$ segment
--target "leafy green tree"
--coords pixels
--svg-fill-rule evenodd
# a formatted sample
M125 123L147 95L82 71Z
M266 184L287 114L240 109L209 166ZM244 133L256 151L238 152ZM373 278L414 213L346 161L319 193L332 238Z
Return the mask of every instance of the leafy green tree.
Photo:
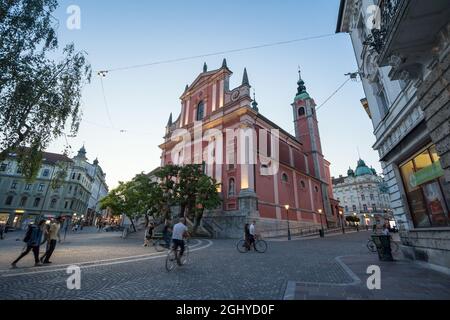
M169 219L171 218L171 207L180 203L180 189L178 181L178 177L181 167L174 165L169 165L160 168L154 173L158 180L158 185L161 190L155 190L155 198L153 198L157 205L156 209L164 218Z
M67 126L73 136L77 133L80 121L81 94L83 85L90 81L91 69L86 60L85 53L76 52L73 44L69 44L59 53L56 27L58 23L52 15L58 5L57 0L2 0L0 6L0 161L4 161L10 152L17 153L22 171L27 178L32 179L36 176L42 161L42 151L46 149L51 141L63 135ZM64 55L60 61L53 60L50 56L57 54Z

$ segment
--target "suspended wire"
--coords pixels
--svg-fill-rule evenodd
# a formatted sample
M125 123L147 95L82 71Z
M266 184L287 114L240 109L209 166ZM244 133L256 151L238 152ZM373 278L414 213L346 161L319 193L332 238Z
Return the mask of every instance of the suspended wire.
M214 56L240 52L258 49L283 45L298 42L324 38L325 38L337 35L334 33L329 33L331 34L326 34L314 36L300 38L284 41L270 43L248 47L233 49L210 53L203 54L192 56L159 61L143 64L133 65L117 68L110 69L99 71L99 74L104 73L105 74L109 72L121 71L140 68L148 67L156 65L167 64L201 58Z
M338 87L325 101L316 108L316 112L320 109L327 103L343 88L351 79L352 78L347 78L345 82Z
M100 79L102 92L104 103L104 104L108 118L109 122L111 126L111 128L115 128L114 127L109 110L109 109L106 97L103 81L103 76L100 76Z

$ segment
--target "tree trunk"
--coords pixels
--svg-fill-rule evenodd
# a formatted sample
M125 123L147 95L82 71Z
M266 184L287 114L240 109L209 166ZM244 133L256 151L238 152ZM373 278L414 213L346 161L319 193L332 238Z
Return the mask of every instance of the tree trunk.
M198 212L199 213L195 215L195 217L193 229L194 234L196 234L197 231L200 225L203 214L203 210L204 212L203 208L202 210Z
M179 217L181 218L185 217L186 205L187 204L181 204L180 208L180 212Z

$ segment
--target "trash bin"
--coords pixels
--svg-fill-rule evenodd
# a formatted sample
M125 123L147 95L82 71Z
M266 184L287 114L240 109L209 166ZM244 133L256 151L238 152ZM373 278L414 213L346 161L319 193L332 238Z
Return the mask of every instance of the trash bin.
M384 235L372 235L372 239L376 245L379 258L380 261L394 261L391 251L390 240L390 236Z
M321 238L324 238L324 230L323 229L319 229L319 234Z

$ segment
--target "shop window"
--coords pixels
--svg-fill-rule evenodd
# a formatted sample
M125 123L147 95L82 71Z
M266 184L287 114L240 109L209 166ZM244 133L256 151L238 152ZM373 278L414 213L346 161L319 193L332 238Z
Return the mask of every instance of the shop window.
M407 198L409 208L415 228L438 227L444 227L449 225L448 212L447 204L443 195L441 180L443 173L435 147L431 146L418 154L404 164L400 166L400 170Z

